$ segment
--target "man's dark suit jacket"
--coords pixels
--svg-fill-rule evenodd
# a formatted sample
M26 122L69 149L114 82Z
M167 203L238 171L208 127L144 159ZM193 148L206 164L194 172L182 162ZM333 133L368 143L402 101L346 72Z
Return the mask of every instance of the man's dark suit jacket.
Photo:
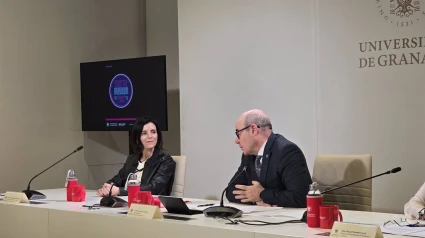
M238 170L230 181L231 181L247 166L246 171L237 178L228 188L226 194L227 199L231 202L241 203L240 199L236 199L233 193L236 184L245 185L252 185L252 181L258 181L265 189L261 192L260 196L263 202L272 205L276 205L280 207L293 207L302 208L306 207L306 198L312 179L306 163L306 160L300 148L295 144L289 141L281 135L272 133L266 143L262 159L261 173L259 178L255 170L255 155L248 156L242 155L241 163Z

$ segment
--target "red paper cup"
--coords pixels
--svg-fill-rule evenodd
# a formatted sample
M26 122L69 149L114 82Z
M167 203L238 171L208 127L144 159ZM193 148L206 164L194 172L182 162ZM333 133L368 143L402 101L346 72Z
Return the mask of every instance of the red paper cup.
M74 185L76 186L72 186L72 202L80 202L85 201L86 193L85 189L85 185Z
M85 185L78 185L81 187L80 198L80 202L82 202L86 200L86 190Z
M320 206L320 228L325 229L332 229L333 225L335 221L343 221L343 218L341 213L339 210L337 205L324 205Z
M155 197L153 199L153 205L155 205L159 207L160 209L161 207L161 200L160 202L159 198Z
M153 204L153 199L152 195L150 191L138 191L137 196L136 194L136 199L135 203L151 205Z

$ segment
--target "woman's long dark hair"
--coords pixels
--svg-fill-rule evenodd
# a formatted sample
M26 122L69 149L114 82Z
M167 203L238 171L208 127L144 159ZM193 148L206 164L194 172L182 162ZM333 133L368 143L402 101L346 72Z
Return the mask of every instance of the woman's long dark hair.
M133 128L132 127L131 140L132 146L135 153L140 152L142 152L144 148L140 138L143 130L144 125L149 124L147 123L152 123L155 125L158 137L157 139L157 143L155 146L155 150L162 151L163 149L163 145L162 134L157 122L152 118L150 117L139 117L135 122Z

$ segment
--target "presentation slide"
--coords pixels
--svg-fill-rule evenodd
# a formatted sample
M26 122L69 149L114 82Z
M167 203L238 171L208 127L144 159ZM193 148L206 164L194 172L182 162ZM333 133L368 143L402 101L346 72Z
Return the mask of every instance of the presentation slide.
M167 115L167 110L166 67L165 56L108 61L83 63L80 65L81 81L82 131L130 131L137 117L142 116L151 116L157 120L162 130L168 130Z

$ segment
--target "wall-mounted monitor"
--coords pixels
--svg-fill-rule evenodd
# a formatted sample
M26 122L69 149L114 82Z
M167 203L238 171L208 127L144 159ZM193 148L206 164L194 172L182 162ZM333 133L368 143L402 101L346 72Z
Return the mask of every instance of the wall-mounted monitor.
M154 56L148 57L125 59L80 63L81 96L82 131L130 131L137 117L142 116L151 116L157 120L162 131L168 131L167 98L166 69L166 56Z

